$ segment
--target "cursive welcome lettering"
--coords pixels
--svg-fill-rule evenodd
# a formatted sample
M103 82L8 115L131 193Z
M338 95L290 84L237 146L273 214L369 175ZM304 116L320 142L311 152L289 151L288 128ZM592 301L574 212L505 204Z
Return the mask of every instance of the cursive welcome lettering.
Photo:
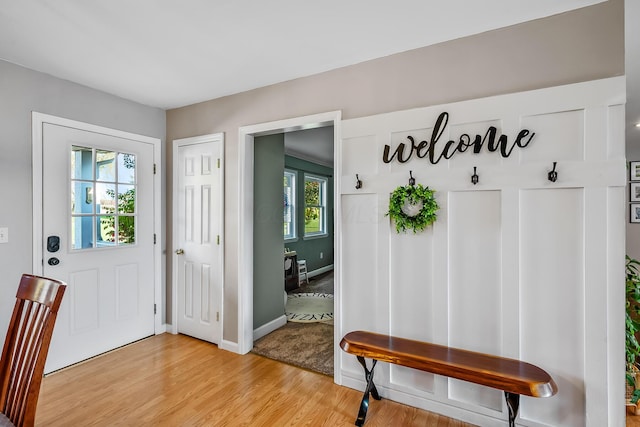
M419 158L426 157L431 164L436 164L444 158L449 160L457 153L462 153L472 147L475 154L479 154L484 146L490 152L499 151L500 155L505 158L509 157L516 146L520 148L528 147L536 133L525 129L520 131L514 141L510 144L506 135L498 135L496 127L490 126L484 135L477 134L473 139L466 133L461 135L457 141L450 140L445 143L440 151L437 150L437 145L448 123L449 113L442 112L436 121L430 139L421 141L417 143L412 136L406 136L410 143L400 143L392 154L390 145L384 145L383 156L383 163L389 163L395 159L400 163L404 163L410 160L414 153Z

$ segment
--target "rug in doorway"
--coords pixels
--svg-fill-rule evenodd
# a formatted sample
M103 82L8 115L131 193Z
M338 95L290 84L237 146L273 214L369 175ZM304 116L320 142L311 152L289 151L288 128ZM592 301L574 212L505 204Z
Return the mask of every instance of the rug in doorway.
M333 354L333 326L326 323L296 323L288 322L287 324L254 342L253 353L275 360L327 375L333 376L334 367Z
M333 320L333 313L334 297L332 294L318 293L292 293L287 296L287 300L285 308L285 314L289 322L307 323L318 322L323 322Z

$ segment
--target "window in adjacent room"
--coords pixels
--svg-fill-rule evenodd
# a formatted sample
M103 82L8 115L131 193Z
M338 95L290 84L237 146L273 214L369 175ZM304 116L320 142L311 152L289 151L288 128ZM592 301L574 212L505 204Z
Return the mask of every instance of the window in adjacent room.
M296 239L295 215L296 195L296 171L285 170L284 175L284 239Z
M309 237L322 236L327 234L326 207L327 178L323 177L305 174L304 203L305 214L304 217L305 221L304 236Z

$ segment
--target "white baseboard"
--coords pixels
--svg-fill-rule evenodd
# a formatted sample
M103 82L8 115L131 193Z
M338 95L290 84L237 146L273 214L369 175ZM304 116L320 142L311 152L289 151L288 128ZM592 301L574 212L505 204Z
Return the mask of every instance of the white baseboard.
M238 343L236 343L229 341L225 340L221 340L219 344L218 343L218 348L224 350L232 352L237 354L241 354L240 349Z
M308 276L309 278L328 272L333 270L335 265L331 264L326 266L325 266L315 270L311 271L308 272Z
M253 340L255 341L260 338L270 333L283 326L287 323L287 319L285 315L283 315L270 322L261 326L253 331Z

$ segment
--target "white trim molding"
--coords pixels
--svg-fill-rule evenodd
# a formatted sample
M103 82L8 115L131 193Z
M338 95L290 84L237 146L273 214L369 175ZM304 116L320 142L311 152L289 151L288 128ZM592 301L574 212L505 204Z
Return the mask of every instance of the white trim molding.
M287 319L286 315L283 315L261 326L253 331L253 342L265 336L283 326L287 323Z

